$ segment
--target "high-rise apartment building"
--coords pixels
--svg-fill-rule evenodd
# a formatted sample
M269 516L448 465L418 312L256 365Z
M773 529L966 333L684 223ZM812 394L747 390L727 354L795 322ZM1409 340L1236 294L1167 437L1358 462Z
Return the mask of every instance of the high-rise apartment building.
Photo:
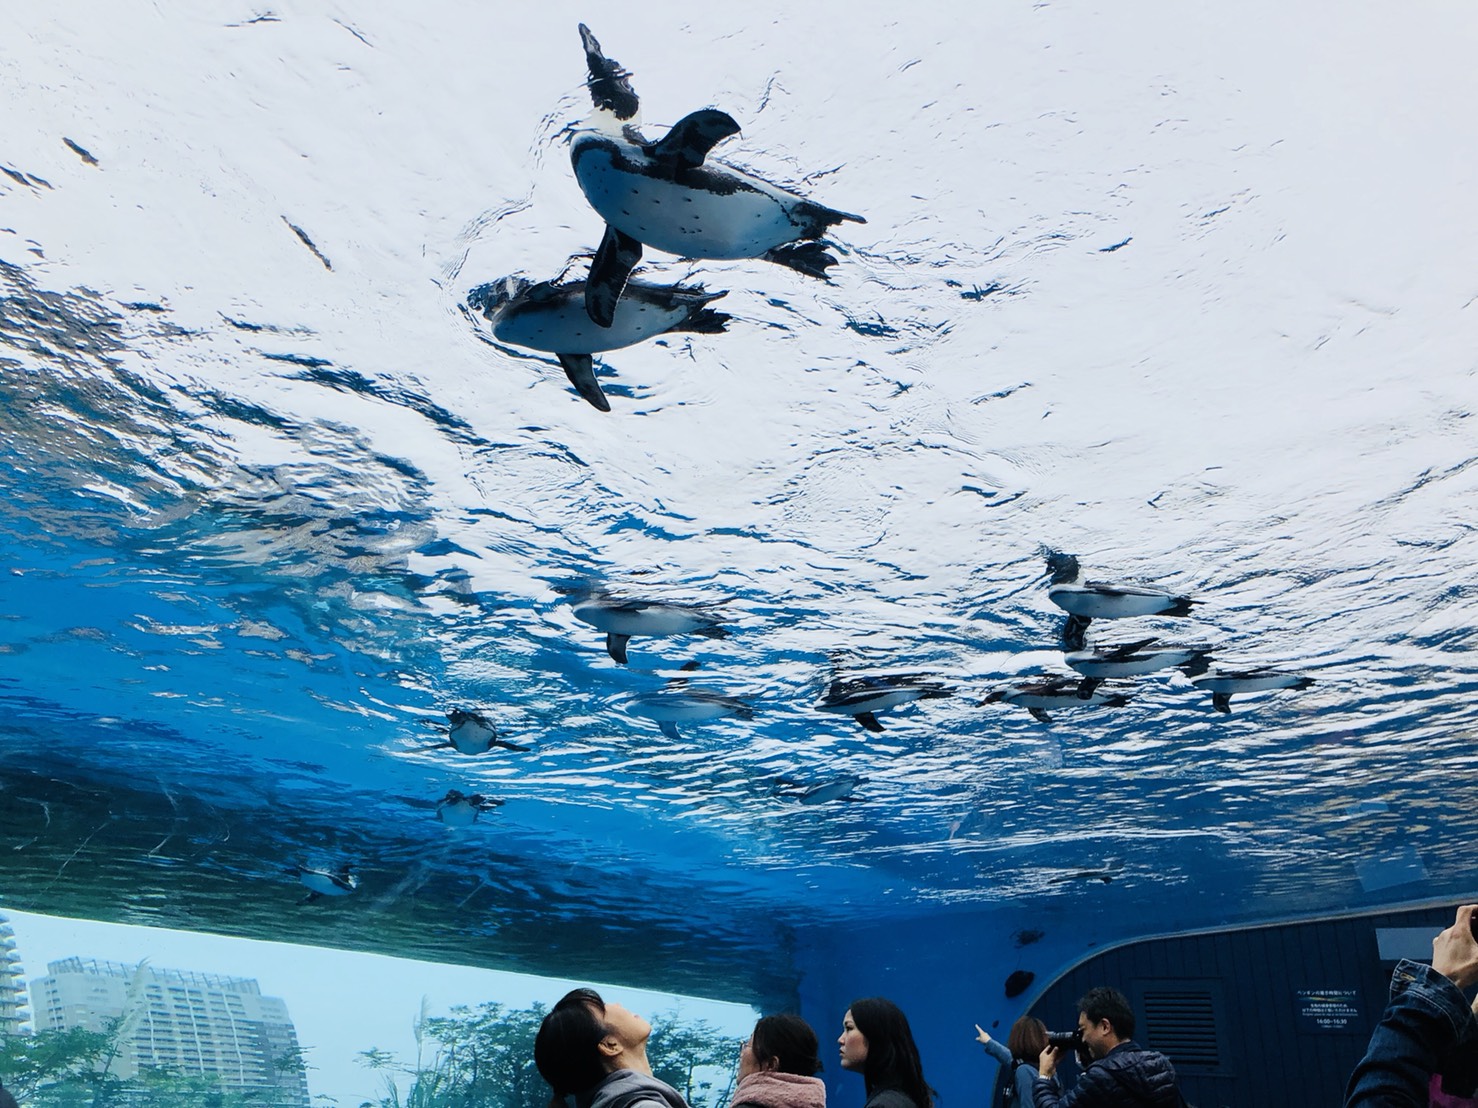
M141 1067L167 1067L183 1074L217 1077L226 1089L253 1094L253 1102L268 1108L307 1108L309 1099L305 1074L299 1059L297 1037L284 1000L263 996L255 980L155 968L144 962L136 966L76 957L48 963L48 975L30 983L36 1030L83 1028L102 1031L110 1020L123 1019L124 1045L112 1071L123 1079L135 1075Z
M14 933L7 916L0 912L0 1038L22 1032L28 1021L27 995L24 972Z

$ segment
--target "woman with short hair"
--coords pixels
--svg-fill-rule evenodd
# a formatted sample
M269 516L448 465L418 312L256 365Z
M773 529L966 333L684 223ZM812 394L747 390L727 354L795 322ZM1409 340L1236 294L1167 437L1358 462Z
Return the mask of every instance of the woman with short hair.
M1008 1102L1026 1108L1033 1107L1033 1085L1039 1073L1036 1063L1047 1044L1047 1029L1040 1019L1024 1015L1014 1022L1005 1045L993 1038L976 1023L977 1041L983 1045L986 1053L1010 1070Z

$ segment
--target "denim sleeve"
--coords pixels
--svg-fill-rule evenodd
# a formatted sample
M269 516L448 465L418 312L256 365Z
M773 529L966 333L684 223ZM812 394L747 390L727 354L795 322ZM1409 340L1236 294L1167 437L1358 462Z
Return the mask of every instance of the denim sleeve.
M985 1052L1003 1066L1011 1066L1012 1056L1008 1048L998 1040L993 1037L983 1045Z
M1478 1046L1478 1032L1472 1010L1457 986L1425 964L1403 960L1393 973L1389 1003L1370 1040L1366 1054L1352 1073L1346 1092L1345 1108L1427 1108L1429 1076L1461 1045Z
M1036 1068L1028 1064L1023 1064L1016 1069L1015 1084L1017 1095L1017 1104L1024 1108L1033 1108L1034 1102L1034 1088L1038 1075Z

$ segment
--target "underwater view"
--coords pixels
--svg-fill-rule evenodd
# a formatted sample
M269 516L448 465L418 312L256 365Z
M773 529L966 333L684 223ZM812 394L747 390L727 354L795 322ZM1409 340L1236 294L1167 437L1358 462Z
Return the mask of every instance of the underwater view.
M1477 147L1453 134L1454 111L1476 94L1472 15L1457 7L1018 3L585 7L285 3L10 5L0 63L0 663L0 905L18 910L322 945L780 1006L853 971L886 987L896 943L999 991L1027 936L1041 978L1089 949L1133 938L1441 900L1474 891L1472 813L1478 805L1478 450Z

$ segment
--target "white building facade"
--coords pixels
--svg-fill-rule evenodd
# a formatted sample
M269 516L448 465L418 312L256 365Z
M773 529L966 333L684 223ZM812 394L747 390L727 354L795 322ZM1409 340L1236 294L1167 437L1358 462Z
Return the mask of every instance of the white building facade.
M26 1030L29 1019L24 971L13 930L6 916L0 912L0 1038L21 1033Z
M111 1070L126 1079L146 1067L166 1068L184 1074L218 1078L225 1089L253 1094L254 1102L268 1108L308 1108L309 1096L296 1033L283 1000L262 995L255 980L123 964L75 957L48 963L48 975L31 981L33 1021L37 1031L82 1028L101 1032L114 1020L123 1019L123 1048Z

